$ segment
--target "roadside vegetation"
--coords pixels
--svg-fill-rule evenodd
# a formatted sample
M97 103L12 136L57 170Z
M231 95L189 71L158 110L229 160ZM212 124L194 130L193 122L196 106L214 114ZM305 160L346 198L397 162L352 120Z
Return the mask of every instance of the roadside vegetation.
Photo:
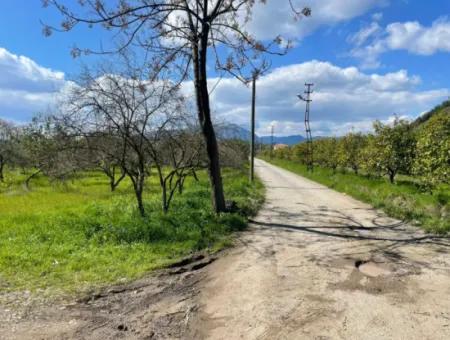
M209 1L180 2L114 1L82 1L66 4L57 0L47 0L42 3L59 13L56 22L44 24L43 34L69 32L78 26L93 27L112 33L99 50L73 45L72 57L97 54L96 63L88 63L58 98L58 104L37 116L28 124L19 125L0 120L0 287L4 290L45 288L75 290L91 285L133 279L154 268L158 268L194 250L219 247L225 243L230 232L244 228L246 217L253 213L262 199L260 183L248 184L244 170L248 157L248 146L242 142L217 138L220 134L211 112L208 67L213 64L216 71L248 82L262 66L255 65L266 54L285 54L292 45L279 37L267 43L257 40L243 29L242 14L250 18L255 1L220 1L211 6ZM184 95L181 85L187 81L193 82L193 97ZM310 16L312 10L291 8L297 19ZM219 53L218 45L227 47L227 54Z
M263 188L261 183L249 184L246 170L227 168L223 171L225 192L230 199L235 201L238 208L234 213L216 215L209 204L210 193L206 171L200 170L196 179L191 177L186 180L184 193L174 198L170 212L164 213L161 209L161 191L156 177L149 182L143 195L145 208L148 212L145 217L141 216L135 203L134 192L131 181L125 178L115 191L110 190L108 178L99 171L82 172L66 181L50 181L48 177L40 175L33 179L32 190L27 190L23 184L26 176L17 170L5 172L4 180L0 187L0 286L3 291L22 290L38 290L53 294L60 292L75 292L110 283L128 281L139 277L151 270L165 266L195 251L207 249L211 251L217 250L230 243L231 232L246 228L247 216L255 213L263 198Z
M350 133L340 138L324 138L313 141L314 157L314 172L308 172L306 165L306 142L272 151L266 149L262 155L265 160L352 196L383 210L391 216L412 222L428 231L438 233L450 233L450 102L447 101L426 115L426 119L412 124L398 119L391 124L374 123L374 133L365 135L358 133Z
M77 291L104 284L135 279L153 269L162 267L194 251L217 249L228 243L231 232L245 228L247 217L254 213L262 199L261 184L249 184L246 169L249 151L248 145L241 141L223 138L215 139L220 170L220 189L211 187L212 173L208 145L190 104L171 80L147 79L153 68L152 64L140 64L131 53L118 56L114 65L106 62L84 70L76 85L67 90L54 112L38 115L29 123L20 125L0 120L0 286L3 291L16 290ZM214 198L223 188L224 207L218 208Z

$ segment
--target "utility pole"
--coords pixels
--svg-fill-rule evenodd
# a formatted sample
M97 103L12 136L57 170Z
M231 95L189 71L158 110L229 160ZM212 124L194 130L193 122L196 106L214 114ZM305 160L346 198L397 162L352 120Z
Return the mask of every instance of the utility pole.
M250 68L253 69L252 74L252 89L251 126L250 154L250 171L249 176L250 182L254 182L254 169L255 147L255 126L256 104L256 82L258 78L270 69L270 64L267 60L263 59L258 61L258 65L254 64L252 60L248 60ZM247 86L248 83L248 79L244 79L240 78Z
M254 182L254 169L255 147L255 116L256 94L256 81L258 74L256 70L254 73L253 71L252 84L252 97L251 118L251 131L250 152L250 182Z
M304 92L306 96L306 98L301 95L298 95L299 99L306 102L305 118L304 119L306 133L307 143L307 149L306 162L308 171L313 171L313 147L311 130L310 125L310 107L312 90L311 88L315 85L311 83L305 83L306 88Z
M274 141L274 126L272 123L271 128L271 135L270 152L270 159L274 158L273 157Z

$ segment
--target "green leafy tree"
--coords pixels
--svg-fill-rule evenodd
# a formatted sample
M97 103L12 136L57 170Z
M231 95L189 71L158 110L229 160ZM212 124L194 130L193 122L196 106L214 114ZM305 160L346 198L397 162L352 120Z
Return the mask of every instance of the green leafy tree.
M276 150L275 151L275 155L276 157L281 159L285 159L289 160L291 155L291 152L289 147L282 147Z
M398 173L409 174L411 173L415 150L415 138L410 124L404 120L396 119L392 125L382 123L378 121L374 122L374 127L375 133L372 137L367 139L367 145L364 152L364 161L369 172L374 172L388 176L390 182L393 184L395 177Z
M418 130L416 151L417 155L414 165L414 173L422 178L429 184L434 185L440 182L446 183L450 182L450 114L447 110L434 115Z
M374 156L376 153L376 145L375 138L374 134L368 134L366 137L366 144L361 153L361 158L362 160L361 167L369 176L373 176L380 177L381 173L379 167L377 166L377 162Z
M315 165L323 167L326 167L326 163L327 151L325 145L325 138L321 140L313 141L313 156L314 156L313 160Z
M302 142L293 146L291 149L291 158L296 161L302 164L306 164L307 144L306 142Z
M367 142L367 138L360 133L355 133L351 132L346 135L339 140L338 155L338 160L341 167L345 168L349 168L353 170L357 175L362 163L362 152Z
M335 172L338 166L338 154L337 150L338 142L337 138L333 137L331 138L326 138L317 140L313 142L314 156L314 160L317 165L324 167L330 168Z

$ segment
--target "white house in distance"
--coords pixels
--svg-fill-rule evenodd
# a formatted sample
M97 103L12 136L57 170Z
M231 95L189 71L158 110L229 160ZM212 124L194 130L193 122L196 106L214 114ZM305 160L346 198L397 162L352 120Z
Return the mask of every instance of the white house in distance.
M287 148L290 146L286 144L275 144L273 147L274 150L277 151L275 150L280 150L286 148Z

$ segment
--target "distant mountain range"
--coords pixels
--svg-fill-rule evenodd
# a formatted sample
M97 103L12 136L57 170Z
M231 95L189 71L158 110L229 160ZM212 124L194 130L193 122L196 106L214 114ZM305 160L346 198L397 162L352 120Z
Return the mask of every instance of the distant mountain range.
M251 134L249 130L238 125L234 124L221 124L215 126L217 135L219 139L237 139L247 141L249 141ZM441 114L443 112L446 114L450 114L450 100L447 100L433 108L433 109L423 114L411 123L412 127L416 128L427 122L432 117L437 114ZM301 135L292 135L290 136L274 136L273 141L274 144L280 144L295 145L307 139ZM262 143L267 145L271 144L271 136L260 136L256 136L257 143ZM324 138L323 136L312 137L314 140Z
M217 136L221 139L238 139L247 141L250 140L251 135L250 131L242 127L235 124L229 124L227 125L222 125L216 126L216 130ZM273 140L274 144L281 144L294 145L299 143L305 140L304 136L298 135L293 135L289 136L274 136ZM260 136L256 135L256 139L258 143L269 144L271 143L271 136Z

